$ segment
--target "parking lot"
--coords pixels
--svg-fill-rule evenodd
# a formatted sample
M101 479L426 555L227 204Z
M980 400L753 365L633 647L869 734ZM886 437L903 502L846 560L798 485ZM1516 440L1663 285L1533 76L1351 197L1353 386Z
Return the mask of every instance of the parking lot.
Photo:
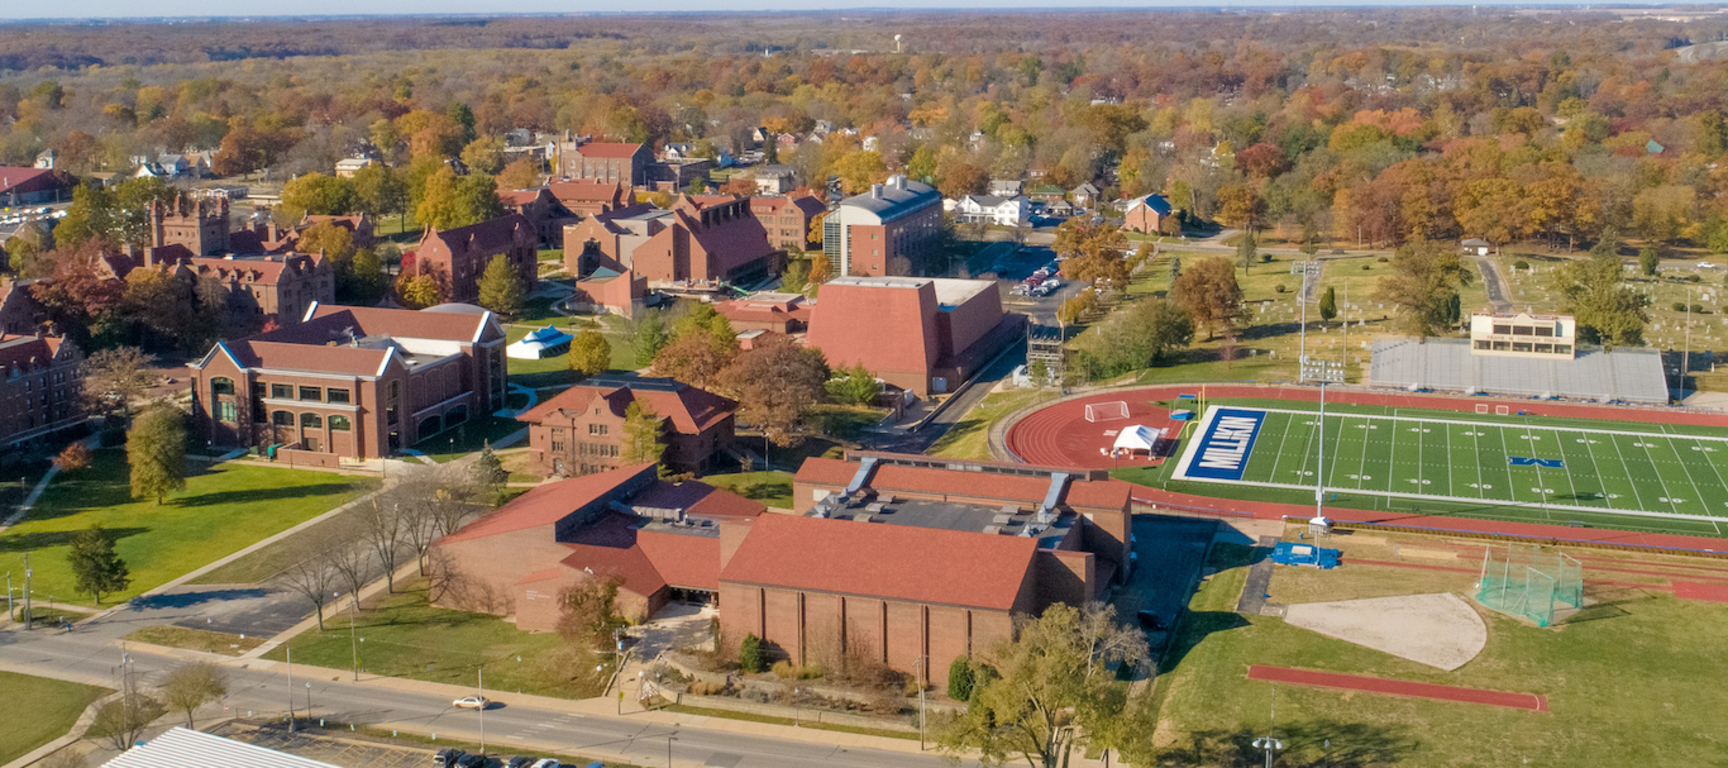
M999 262L997 271L998 279L1004 286L1005 295L1004 302L1010 310L1026 313L1040 324L1054 325L1056 312L1062 303L1077 294L1083 287L1077 283L1063 279L1061 287L1049 294L1042 296L1012 295L1007 292L1030 276L1034 271L1055 261L1057 256L1050 247L1041 245L1026 245L1012 256Z
M1181 610L1198 581L1208 548L1218 528L1216 520L1136 513L1133 518L1134 551L1138 560L1128 584L1122 587L1113 603L1124 620L1137 622L1138 611L1150 611L1169 627L1164 630L1148 632L1155 656L1164 646Z

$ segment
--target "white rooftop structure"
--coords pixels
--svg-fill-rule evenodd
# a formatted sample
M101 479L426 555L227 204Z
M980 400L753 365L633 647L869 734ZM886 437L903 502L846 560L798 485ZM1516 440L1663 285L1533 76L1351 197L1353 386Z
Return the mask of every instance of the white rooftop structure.
M1122 429L1115 438L1112 446L1113 450L1127 450L1131 451L1142 450L1150 452L1153 448L1157 440L1163 437L1164 433L1163 429L1156 429L1143 425L1132 425Z
M342 768L335 765L177 726L154 739L143 742L103 764L103 768L234 768L239 765L248 768Z
M1647 404L1667 404L1669 391L1659 352L1649 348L1620 348L1612 351L1580 350L1575 357L1515 357L1474 354L1469 339L1428 338L1424 344L1413 338L1386 338L1373 342L1370 381L1375 387L1537 397L1548 397Z

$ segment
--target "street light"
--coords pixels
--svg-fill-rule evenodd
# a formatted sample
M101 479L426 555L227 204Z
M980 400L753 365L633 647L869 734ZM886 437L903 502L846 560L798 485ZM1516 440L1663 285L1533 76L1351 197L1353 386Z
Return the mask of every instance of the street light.
M667 748L667 768L672 768L672 743L678 739L673 734L668 734L667 737L668 741Z
M1271 768L1275 752L1285 748L1284 742L1270 736L1256 738L1252 744L1255 749L1261 749L1265 751L1265 764L1266 768Z

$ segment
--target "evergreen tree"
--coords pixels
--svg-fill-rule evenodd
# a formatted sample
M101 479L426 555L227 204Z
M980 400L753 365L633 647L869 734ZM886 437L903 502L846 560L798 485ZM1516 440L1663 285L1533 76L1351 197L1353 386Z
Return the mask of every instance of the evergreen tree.
M649 312L637 320L633 342L635 364L640 368L650 366L659 352L669 342L669 334L664 320L660 312Z
M1646 277L1654 277L1658 274L1660 262L1659 253L1656 248L1647 246L1640 250L1638 262L1641 273Z
M496 502L508 481L509 475L487 440L484 444L474 466L475 483Z
M78 591L92 595L96 603L100 606L102 594L122 591L130 585L129 568L116 552L113 539L97 524L75 535L71 541L68 557Z
M627 408L623 425L624 437L621 453L622 460L627 463L651 463L659 464L663 457L665 446L661 441L663 419L650 406L639 400L633 400Z
M975 681L975 674L970 660L965 657L956 657L951 663L948 675L948 697L957 702L965 702L970 700L974 689Z
M1250 269L1257 256L1257 239L1252 228L1244 230L1238 245L1238 256L1245 273Z
M478 284L479 304L499 315L506 320L513 320L520 312L526 299L526 289L522 277L506 255L501 254L493 257L484 272Z
M1323 321L1330 321L1337 317L1339 313L1337 305L1335 287L1328 286L1323 294L1319 304L1319 311Z
M743 671L750 674L762 672L764 668L764 662L761 645L761 640L752 633L746 635L740 646L740 664Z
M185 487L185 447L186 435L183 415L177 410L167 407L157 407L140 414L127 434L127 456L131 468L130 475L131 495L137 498L154 498L159 506L167 493Z
M582 331L575 336L571 343L569 359L571 369L576 372L579 378L586 378L610 369L611 345L601 333L592 329Z

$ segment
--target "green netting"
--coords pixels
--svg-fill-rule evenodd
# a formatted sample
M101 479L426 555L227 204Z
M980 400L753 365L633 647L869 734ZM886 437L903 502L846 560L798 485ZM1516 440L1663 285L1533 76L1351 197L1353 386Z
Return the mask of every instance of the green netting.
M1558 551L1543 551L1540 546L1508 544L1503 547L1489 546L1486 551L1477 593L1478 602L1496 611L1528 619L1543 627L1551 625L1557 613L1568 608L1575 610L1583 606L1582 568L1580 562Z

